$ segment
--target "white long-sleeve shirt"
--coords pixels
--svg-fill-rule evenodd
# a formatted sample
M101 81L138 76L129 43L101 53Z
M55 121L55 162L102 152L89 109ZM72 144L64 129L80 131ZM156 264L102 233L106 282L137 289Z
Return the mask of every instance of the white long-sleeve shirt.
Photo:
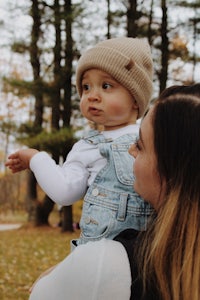
M88 187L93 181L100 169L104 167L106 163L106 159L101 156L97 145L89 144L82 139L77 142L69 153L66 160L62 166L56 164L54 160L45 152L39 152L33 156L30 162L30 168L33 172L40 186L51 199L58 204L63 205L70 205L84 196ZM103 131L102 134L107 138L112 138L113 140L125 134L133 134L138 133L139 128L139 124L134 124L112 131Z
M29 300L110 300L126 300L130 299L131 289L131 275L130 266L126 250L120 242L103 239L96 242L88 242L87 244L78 246L75 250L58 265L55 268L52 272L38 281L31 294Z

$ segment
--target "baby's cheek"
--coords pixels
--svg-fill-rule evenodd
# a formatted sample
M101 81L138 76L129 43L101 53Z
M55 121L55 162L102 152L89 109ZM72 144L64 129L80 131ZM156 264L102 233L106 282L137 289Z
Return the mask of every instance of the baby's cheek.
M80 106L80 110L83 115L86 113L86 105L84 99L82 99L79 106Z
M110 110L111 114L116 115L122 115L126 112L128 111L126 110L124 110L124 108L116 104L111 104L109 107L109 112Z

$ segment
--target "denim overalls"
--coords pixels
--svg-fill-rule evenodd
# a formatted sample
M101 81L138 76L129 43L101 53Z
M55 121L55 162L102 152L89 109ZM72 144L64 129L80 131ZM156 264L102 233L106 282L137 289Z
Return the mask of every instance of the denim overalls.
M82 215L80 222L81 235L77 242L78 245L88 242L102 239L103 237L112 239L123 230L130 228L141 231L146 229L148 217L152 212L151 206L140 197L133 189L133 163L134 159L128 152L129 147L134 141L135 136L128 134L121 136L113 141L110 139L106 139L99 131L91 130L90 135L85 138L86 142L98 145L101 155L107 159L107 165L100 170L95 179L88 189L84 199Z

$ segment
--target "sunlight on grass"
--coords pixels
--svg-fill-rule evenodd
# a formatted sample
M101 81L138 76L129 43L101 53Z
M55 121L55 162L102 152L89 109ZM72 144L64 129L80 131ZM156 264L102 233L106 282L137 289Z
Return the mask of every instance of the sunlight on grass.
M17 211L15 212L3 209L3 207L0 207L0 223L4 224L6 223L13 224L13 223L22 225L21 229L14 230L0 231L0 300L28 300L29 296L29 290L32 285L39 275L66 257L70 251L70 240L78 237L81 231L77 230L73 233L69 233L67 232L61 233L61 228L56 226L60 220L57 206L55 205L52 213L49 218L50 227L34 227L27 223L28 216L25 211ZM80 200L73 205L73 222L79 222L82 210L82 201Z
M10 223L8 224L14 223L18 223L22 224L26 222L27 222L28 216L28 214L27 213L23 211L11 212L10 210L5 212L0 210L0 223Z
M20 229L0 232L0 300L27 300L29 295L29 289L38 276L48 268L62 260L70 251L70 240L79 236L79 232L71 233L61 233L59 228L49 228L51 227L39 228L23 227Z

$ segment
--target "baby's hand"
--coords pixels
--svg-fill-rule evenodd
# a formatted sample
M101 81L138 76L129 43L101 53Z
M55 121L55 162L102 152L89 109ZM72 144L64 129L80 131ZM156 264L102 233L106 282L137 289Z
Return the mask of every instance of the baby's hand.
M24 170L29 169L29 166L31 158L37 153L38 153L38 150L34 149L22 149L24 150L20 150L10 155L9 154L8 161L4 165L10 169L11 169L12 173L15 173Z

